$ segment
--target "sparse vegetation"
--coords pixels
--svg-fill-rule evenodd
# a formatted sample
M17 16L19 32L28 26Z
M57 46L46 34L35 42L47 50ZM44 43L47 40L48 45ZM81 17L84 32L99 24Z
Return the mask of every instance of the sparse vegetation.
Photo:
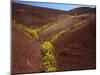
M58 33L57 33L51 38L51 42L54 42L55 41L66 32L70 30L70 28L66 28L66 29L61 31Z
M41 67L45 70L43 71L49 72L56 71L56 62L54 54L54 50L53 52L54 48L54 47L52 43L48 41L44 41L46 42L42 41L45 42L43 44L40 42L42 46L43 50L43 57L44 55L43 60L43 64L42 62ZM13 24L17 26L16 27L20 28L21 30L28 34L32 37L36 39L37 40L41 39L40 38L39 36L39 32L43 30L49 26L51 24L43 25L44 26L39 28L33 29L32 29L27 28L24 26L20 24L18 24L14 21L13 20Z
M76 24L67 28L66 29L61 31L57 33L48 41L44 40L43 42L42 38L39 37L39 33L43 30L47 28L51 25L50 23L42 26L43 27L32 29L30 29L21 24L17 24L16 21L13 21L13 23L16 27L20 29L24 32L28 34L28 35L32 37L41 43L43 53L43 57L41 67L45 72L50 72L57 71L56 66L56 59L54 53L54 44L53 46L54 41L55 41L66 32L68 32L74 27L80 27L81 24L86 23L83 21L84 22L79 22L76 26Z
M78 26L87 22L88 21L84 21L82 22L80 21L79 23L75 24L74 23L74 27L80 27Z
M95 50L96 36L95 38L96 32L95 34L96 28L95 20L96 16L96 9L94 5L94 8L88 7L81 7L70 10L66 12L66 11L50 9L48 8L44 8L31 6L29 5L12 3L12 17L13 21L12 30L12 42L13 46L12 48L13 52L12 54L13 58L12 63L12 74L20 73L33 72L46 72L63 71L67 70L86 69L95 69Z
M18 28L19 28L26 33L29 34L29 35L37 40L41 40L40 36L39 38L39 33L43 30L50 26L50 25L54 23L49 23L45 25L44 25L41 27L40 28L30 29L21 24L17 24L16 21L12 20L14 21L12 23Z
M44 59L43 57L43 62L41 66L44 70L44 71L49 72L56 71L56 62L54 54L54 47L52 43L48 41L46 41L42 44Z

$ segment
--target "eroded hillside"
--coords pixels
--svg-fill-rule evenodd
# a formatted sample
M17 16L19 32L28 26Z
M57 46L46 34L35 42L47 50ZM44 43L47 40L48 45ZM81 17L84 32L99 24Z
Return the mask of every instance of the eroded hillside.
M13 22L12 20L12 48L12 72L14 73L18 73L37 72L46 72L71 70L88 69L95 69L96 67L96 13L95 8L87 8L85 7L77 8L67 12L58 10L30 6L18 4L13 4L12 13L13 13L12 18Z

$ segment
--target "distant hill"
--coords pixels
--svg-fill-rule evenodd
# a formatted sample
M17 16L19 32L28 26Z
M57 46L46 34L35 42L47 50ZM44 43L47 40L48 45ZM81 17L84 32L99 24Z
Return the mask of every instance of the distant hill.
M66 13L64 12L66 11L57 10L46 8L33 6L27 5L22 4L12 3L12 18L18 22L19 23L21 23L25 25L26 26L30 27L35 26L33 27L37 26L36 27L39 25L42 26L40 25L46 24L50 22L54 22L57 18L58 15Z
M90 13L91 12L92 13L96 13L93 11L96 11L96 8L84 7L81 7L73 9L68 12L70 14L79 14Z

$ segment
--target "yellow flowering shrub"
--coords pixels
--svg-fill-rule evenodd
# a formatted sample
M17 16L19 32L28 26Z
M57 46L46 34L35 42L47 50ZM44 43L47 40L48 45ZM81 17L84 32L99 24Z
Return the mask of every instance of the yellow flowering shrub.
M46 70L47 72L51 72L56 71L56 67L51 67Z
M42 46L44 55L43 61L42 65L41 65L45 72L49 72L56 71L56 62L54 54L54 50L53 52L54 48L53 44L49 41L45 41Z
M66 32L70 30L72 28L65 28L67 29L63 30L56 34L51 38L51 42L54 42L55 41Z
M45 50L52 50L53 48L53 46L51 42L47 41L43 43L42 48Z
M35 38L37 41L39 38L39 33L37 29L32 29L34 30L30 30L30 32L31 36Z

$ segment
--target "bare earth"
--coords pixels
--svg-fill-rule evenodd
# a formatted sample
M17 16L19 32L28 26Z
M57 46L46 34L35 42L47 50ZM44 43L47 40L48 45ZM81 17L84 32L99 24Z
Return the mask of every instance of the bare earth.
M45 8L36 7L18 4L13 4L12 13L13 13L12 18L14 20L19 24L22 24L26 26L24 27L31 28L35 28L40 27L45 24L49 23L54 22L52 25L40 32L39 36L45 40L49 40L57 33L69 27L71 27L71 29L70 31L65 33L55 41L54 42L55 49L54 50L55 55L57 63L57 71L65 71L76 70L80 70L95 69L96 67L96 12L95 8L86 8L86 7L74 9L68 12L57 10ZM27 36L24 32L17 28L16 26L12 25L12 72L13 74L20 73L30 73L35 72L37 73L42 71L40 66L42 62L42 51L41 44L37 41L31 37ZM82 24L80 22L84 22L82 21L86 21L86 23ZM76 26L79 24L80 23L80 26ZM21 13L25 12L24 13L24 14ZM31 14L30 12L31 9ZM45 14L44 12L45 10ZM20 14L17 14L18 13Z

